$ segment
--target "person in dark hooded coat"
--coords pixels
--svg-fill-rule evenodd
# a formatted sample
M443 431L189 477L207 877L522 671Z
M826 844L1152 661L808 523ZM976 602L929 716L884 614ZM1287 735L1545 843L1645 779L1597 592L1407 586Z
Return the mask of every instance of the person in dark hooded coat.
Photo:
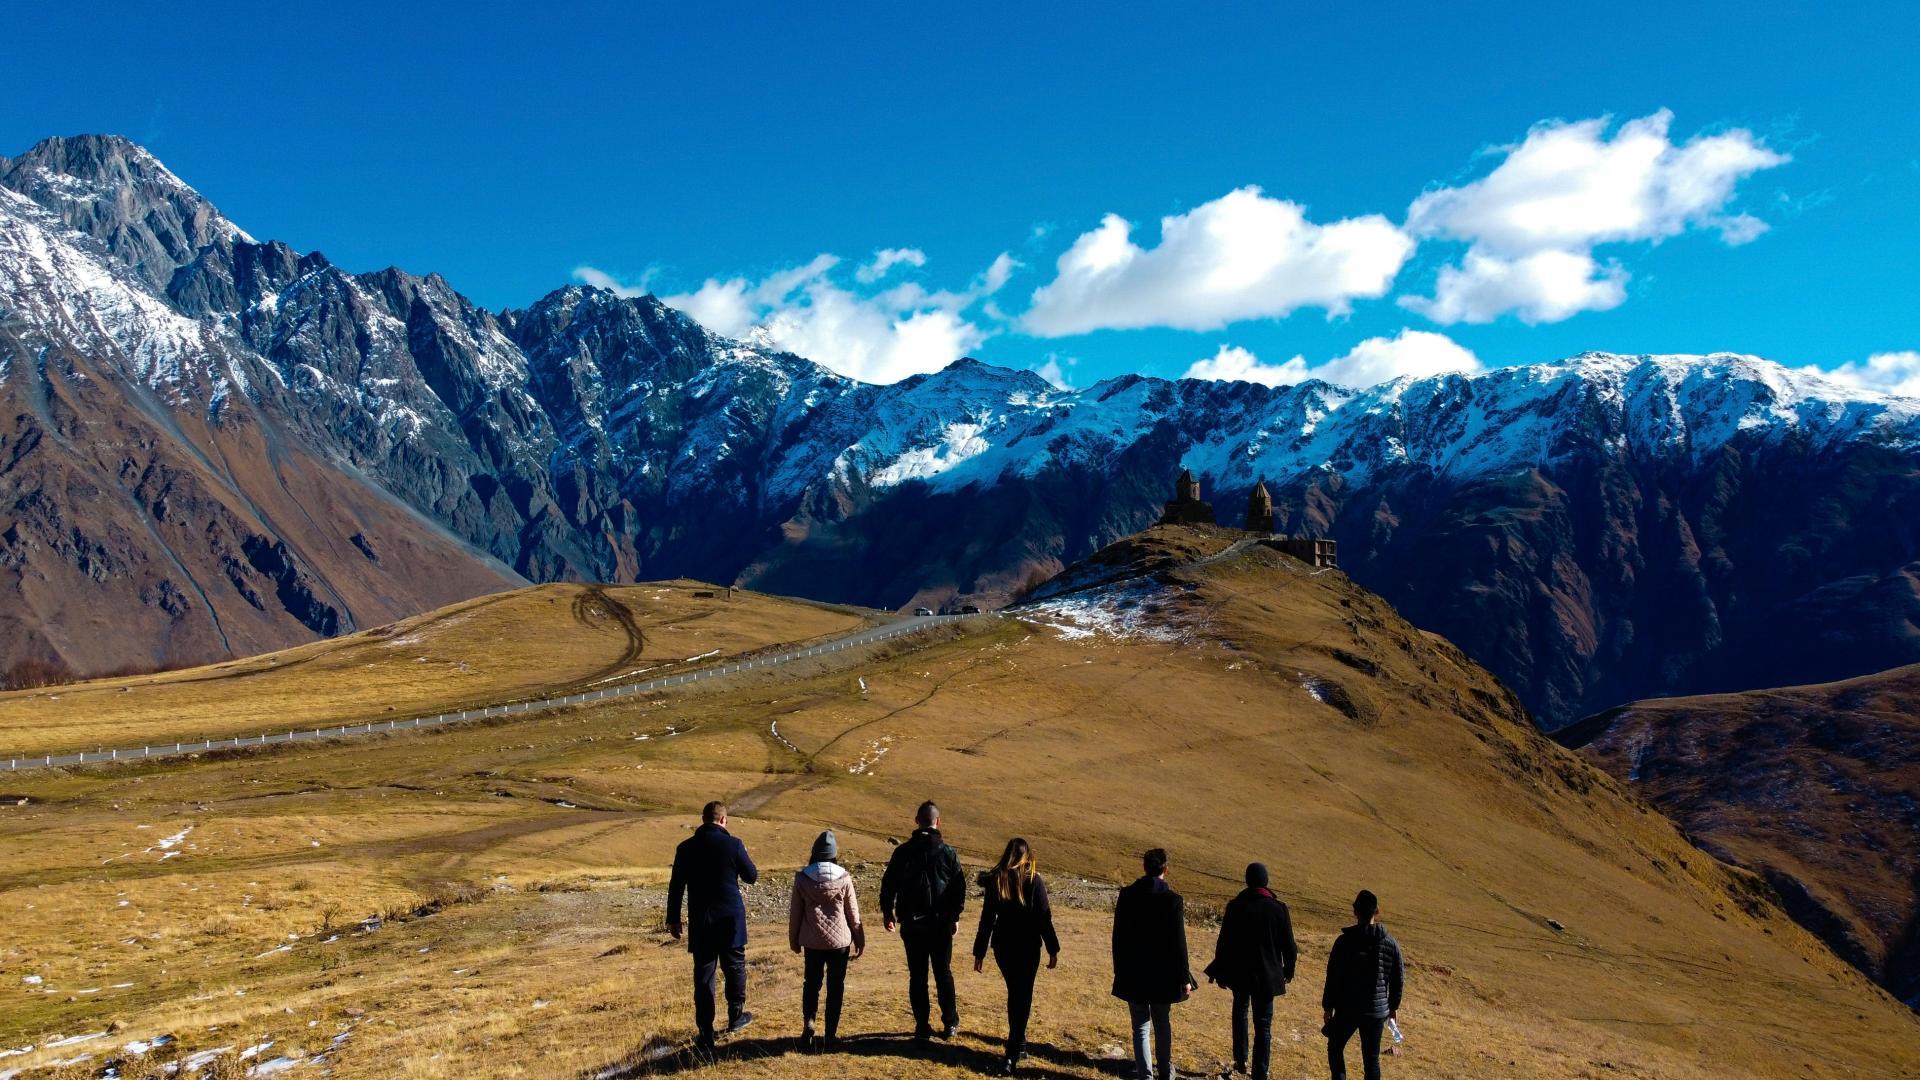
M1298 950L1292 931L1288 906L1269 889L1269 873L1262 863L1249 864L1245 874L1246 888L1225 908L1214 959L1204 972L1209 979L1233 992L1232 1020L1233 1072L1247 1074L1250 1063L1252 1080L1269 1080L1274 998L1284 993L1295 972Z

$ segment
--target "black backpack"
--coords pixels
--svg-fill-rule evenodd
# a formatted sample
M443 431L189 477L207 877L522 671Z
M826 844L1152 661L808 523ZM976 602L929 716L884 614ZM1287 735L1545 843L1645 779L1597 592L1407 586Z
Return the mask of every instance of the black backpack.
M918 922L935 916L951 882L946 857L947 845L928 836L923 843L918 865L910 868L900 886L898 907L904 920Z

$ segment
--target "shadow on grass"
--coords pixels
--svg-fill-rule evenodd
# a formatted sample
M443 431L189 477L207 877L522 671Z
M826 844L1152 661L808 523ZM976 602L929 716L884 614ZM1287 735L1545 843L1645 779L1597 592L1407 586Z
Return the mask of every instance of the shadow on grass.
M580 1074L586 1080L623 1080L640 1077L669 1076L723 1068L732 1063L792 1056L829 1065L833 1058L886 1058L966 1069L988 1075L999 1075L1002 1060L1001 1038L970 1031L961 1032L967 1040L916 1042L908 1032L845 1035L831 1052L813 1052L802 1049L796 1036L723 1040L715 1051L704 1052L684 1043L676 1043L656 1038L615 1062ZM1039 1080L1079 1080L1089 1075L1127 1076L1131 1073L1130 1063L1102 1058L1041 1043L1031 1043L1018 1075Z

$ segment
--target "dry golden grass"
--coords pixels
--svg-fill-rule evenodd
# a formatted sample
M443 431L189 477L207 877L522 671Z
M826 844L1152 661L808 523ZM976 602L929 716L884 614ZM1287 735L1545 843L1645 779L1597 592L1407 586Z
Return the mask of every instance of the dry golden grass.
M612 685L639 670L651 677L775 645L856 630L866 620L849 610L738 591L728 594L697 582L677 581L625 586L547 585L481 597L391 625L270 654L201 668L0 694L0 756L17 757L329 727L344 723L400 719Z
M1189 575L1193 589L1168 589L1155 619L1187 626L1178 643L1067 636L1011 618L667 694L498 724L127 768L24 775L14 785L37 800L0 815L0 1047L39 1046L1 1069L172 1032L188 1052L276 1043L264 1056L325 1053L334 1077L557 1077L685 1069L687 958L661 932L665 865L706 798L727 798L767 877L752 893L755 1026L725 1063L696 1076L961 1076L986 1063L1002 1028L998 977L961 974L964 1037L930 1061L908 1056L899 944L876 928L851 977L846 1033L869 1033L828 1064L786 1052L798 1024L799 963L784 950L785 883L820 827L834 827L874 909L873 873L921 797L939 798L964 859L983 864L1015 832L1032 839L1062 901L1063 968L1042 974L1034 1031L1036 1076L1109 1075L1125 1034L1125 1009L1106 995L1107 899L1151 843L1173 850L1175 885L1188 895L1197 968L1212 943L1205 921L1232 892L1245 861L1268 862L1301 930L1304 980L1279 1008L1276 1076L1324 1075L1313 1000L1326 949L1355 888L1374 887L1411 961L1404 1046L1388 1075L1431 1077L1908 1076L1920 1070L1920 1024L1614 783L1516 720L1491 678L1342 579L1258 550ZM1178 1059L1196 1069L1226 1058L1226 994L1207 988L1177 1013ZM123 1023L115 1037L47 1051L50 1038L102 1030ZM375 911L399 916L366 933L357 924Z

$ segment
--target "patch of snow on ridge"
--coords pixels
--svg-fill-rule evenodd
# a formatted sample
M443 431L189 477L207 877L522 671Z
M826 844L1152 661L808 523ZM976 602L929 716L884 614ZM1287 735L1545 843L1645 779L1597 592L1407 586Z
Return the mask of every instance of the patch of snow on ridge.
M947 471L955 466L988 450L991 445L980 436L985 426L977 422L956 422L947 425L940 441L930 446L909 450L872 475L871 482L874 487L891 487L909 480L931 478Z
M1189 637L1191 628L1183 624L1164 604L1166 593L1150 584L1133 583L1070 594L1020 607L1012 613L1024 621L1051 628L1065 640L1081 640L1101 636L1119 639L1173 643Z
M96 349L122 353L142 380L157 387L178 385L188 379L187 362L209 348L211 330L180 314L131 279L130 273L116 269L96 243L69 229L31 201L11 191L0 189L0 294L29 321Z

